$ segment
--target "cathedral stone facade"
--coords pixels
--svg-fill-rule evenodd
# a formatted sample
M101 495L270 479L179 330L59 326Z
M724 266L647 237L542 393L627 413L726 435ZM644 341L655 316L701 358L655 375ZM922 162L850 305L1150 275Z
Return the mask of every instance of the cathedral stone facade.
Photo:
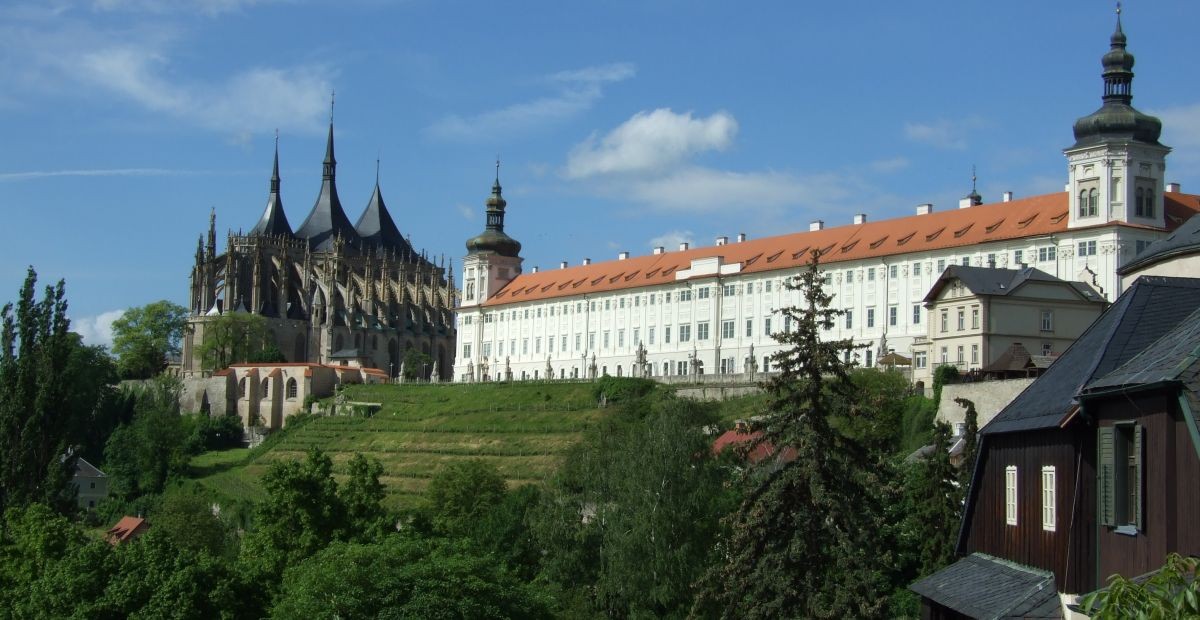
M451 377L456 335L453 315L455 288L445 266L416 251L397 227L385 205L378 182L361 217L352 225L341 205L336 186L333 128L330 124L320 192L304 223L293 232L282 206L277 147L266 208L257 224L247 233L228 233L224 251L217 252L215 214L210 215L207 243L200 237L191 276L190 315L183 345L182 373L186 376L200 376L217 369L205 368L199 352L207 325L226 312L254 313L265 318L271 336L287 362L374 367L397 377L409 348L429 355L433 362L415 372L432 381Z

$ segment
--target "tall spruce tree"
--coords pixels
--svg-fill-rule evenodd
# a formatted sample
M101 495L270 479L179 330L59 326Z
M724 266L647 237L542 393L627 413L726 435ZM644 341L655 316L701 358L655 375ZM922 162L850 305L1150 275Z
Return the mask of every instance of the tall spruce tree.
M945 423L938 421L934 426L932 450L918 466L917 480L907 489L913 496L911 501L912 511L910 515L915 526L920 576L929 575L948 564L953 555L955 535L958 529L961 506L961 494L955 483L956 473L950 459L951 428Z
M698 617L749 618L807 617L877 617L885 615L889 583L885 545L878 540L884 525L872 470L875 464L860 444L832 426L830 419L848 415L847 407L855 402L845 356L856 347L851 340L823 340L843 312L829 307L833 296L825 292L814 251L807 269L788 286L801 292L805 305L781 310L795 327L775 337L788 348L773 356L779 374L769 382L771 413L754 426L762 433L760 441L794 449L796 458L780 466L748 472L746 498L729 520L731 535L721 543L726 561L706 574L691 615Z
M978 449L978 415L974 403L970 400L963 398L956 398L955 403L966 409L965 416L964 441L959 475L960 491L964 500L969 491L975 465Z
M73 398L72 378L67 371L78 342L68 331L69 326L63 281L46 288L42 300L35 299L36 273L30 266L15 307L10 303L0 309L0 473L0 513L7 508L41 501L67 510L72 501L70 483L76 460L73 450L81 432L82 422L94 405Z

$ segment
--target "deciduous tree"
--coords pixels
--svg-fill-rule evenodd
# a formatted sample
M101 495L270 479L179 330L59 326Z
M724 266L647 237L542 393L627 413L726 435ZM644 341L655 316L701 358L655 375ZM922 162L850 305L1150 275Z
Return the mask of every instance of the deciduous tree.
M276 343L272 340L265 318L260 315L244 312L228 311L203 323L203 335L198 351L205 367L214 370L226 367L234 363L257 362L282 362L284 358Z
M180 354L180 343L188 313L186 308L166 300L160 300L138 307L131 308L112 323L113 339L112 352L117 357L119 370L123 378L142 379L151 377L162 371L166 366L168 356Z

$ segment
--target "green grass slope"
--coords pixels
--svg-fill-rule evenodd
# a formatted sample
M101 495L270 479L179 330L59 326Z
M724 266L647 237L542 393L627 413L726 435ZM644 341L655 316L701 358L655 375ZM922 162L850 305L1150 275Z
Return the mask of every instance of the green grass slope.
M191 462L194 483L225 499L235 501L256 501L264 497L259 479L277 460L302 458L310 446L317 446L332 457L336 473L341 473L352 456L361 452L382 462L389 504L395 508L411 507L440 468L455 460L477 458L492 462L513 486L543 481L555 470L567 449L581 438L582 431L605 415L592 396L592 384L585 383L436 385L353 385L345 392L348 400L383 404L372 417L317 417L277 435L253 450L233 450L200 455Z

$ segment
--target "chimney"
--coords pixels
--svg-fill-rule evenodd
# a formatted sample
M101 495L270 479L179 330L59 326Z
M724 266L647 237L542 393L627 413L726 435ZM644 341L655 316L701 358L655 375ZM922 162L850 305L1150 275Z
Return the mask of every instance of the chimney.
M681 242L679 245L679 251L685 251L689 249L689 243L687 242Z
M666 249L662 246L658 246L653 249L653 255L660 255L664 253Z
M716 238L715 243L716 246L725 246L728 242L728 236L721 236Z
M533 274L537 274L539 271L539 267L537 266L533 266L531 272Z
M591 259L589 258L584 258L582 261L582 265L586 266L591 264Z
M744 233L739 233L736 238L736 242L739 243L746 241L746 234Z
M566 269L568 266L568 262L566 261L561 261L560 264L560 269Z
M867 215L862 213L854 214L853 221L853 225L860 225L866 223L867 219Z
M624 260L628 259L629 255L629 252L625 251L618 253L618 260Z
M971 197L965 197L959 200L959 208L962 209L968 208L974 206L973 201Z
M811 222L809 227L809 231L820 231L824 229L824 224L823 220L818 220Z
M1170 193L1181 193L1181 184L1177 182L1173 182L1166 185L1166 191Z
M925 215L929 214L933 212L934 206L932 203L925 203L917 205L916 210L916 215Z
M1013 192L1009 191L1002 192L1002 202L1011 202L1013 198Z

